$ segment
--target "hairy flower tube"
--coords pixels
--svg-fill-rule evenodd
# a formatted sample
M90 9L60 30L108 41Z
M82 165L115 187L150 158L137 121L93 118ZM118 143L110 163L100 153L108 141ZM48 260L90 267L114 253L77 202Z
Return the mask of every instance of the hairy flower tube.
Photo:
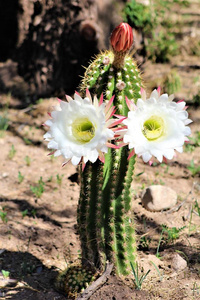
M48 148L54 150L49 154L54 154L54 156L63 155L66 161L63 165L65 165L70 159L73 165L78 165L82 160L84 165L90 160L93 164L98 158L102 161L104 161L104 153L107 153L109 147L118 147L109 142L118 134L115 126L122 122L123 118L113 119L112 117L114 113L115 109L112 105L114 97L113 96L107 104L103 103L103 96L101 96L99 103L96 97L92 100L90 93L87 90L85 99L82 99L78 93L75 92L74 99L66 95L67 102L59 100L59 105L56 106L54 111L50 113L51 119L43 123L49 127L49 131L44 135L44 139L48 142Z
M119 52L124 52L130 49L133 43L133 36L132 29L129 24L125 23L120 23L113 31L111 35L110 41L114 51Z
M183 101L176 102L172 101L174 97L167 94L160 95L160 91L159 89L152 92L149 99L146 99L146 94L144 90L141 90L142 98L138 99L136 106L127 99L127 104L130 110L128 114L128 118L122 122L127 126L127 130L124 135L124 143L128 143L130 149L132 149L138 156L142 156L144 162L150 161L153 156L157 158L159 162L162 162L163 158L172 159L175 153L174 150L181 152L183 151L183 143L188 140L187 136L190 135L191 131L187 125L193 122L188 118L188 114L186 111L185 102Z

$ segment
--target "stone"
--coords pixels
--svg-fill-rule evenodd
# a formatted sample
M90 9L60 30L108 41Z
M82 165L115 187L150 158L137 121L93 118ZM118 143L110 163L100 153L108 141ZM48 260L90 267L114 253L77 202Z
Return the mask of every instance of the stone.
M171 267L177 272L184 270L187 266L187 261L181 257L177 252L176 255L175 253L172 259Z
M142 196L142 204L147 210L155 212L165 210L170 208L177 204L177 193L172 189L168 187L160 185L152 185L145 189Z
M2 174L2 178L6 178L10 175L9 174L5 172L3 173Z

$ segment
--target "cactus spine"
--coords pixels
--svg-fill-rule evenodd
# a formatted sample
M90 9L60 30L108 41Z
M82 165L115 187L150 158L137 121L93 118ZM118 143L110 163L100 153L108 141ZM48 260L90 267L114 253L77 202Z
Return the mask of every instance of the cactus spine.
M99 269L103 269L107 260L114 263L116 273L124 275L129 273L130 260L133 264L136 257L136 249L135 232L133 218L130 214L131 203L130 190L135 162L135 156L131 157L128 161L129 151L127 147L123 147L119 149L110 149L105 158L105 165L98 161L94 164L88 163L81 175L81 189L78 207L78 225L81 242L83 262L89 262ZM141 80L140 73L135 62L127 52L106 51L106 52L99 54L86 70L80 89L83 96L88 88L91 94L95 94L99 97L103 92L105 101L108 101L115 94L114 104L116 108L116 114L127 116L129 110L124 97L134 101L140 97Z

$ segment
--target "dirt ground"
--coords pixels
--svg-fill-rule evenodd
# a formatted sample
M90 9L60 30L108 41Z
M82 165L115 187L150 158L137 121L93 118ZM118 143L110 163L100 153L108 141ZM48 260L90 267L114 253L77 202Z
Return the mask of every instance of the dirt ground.
M76 223L76 211L79 194L78 178L76 168L70 164L61 169L62 158L51 158L48 154L46 143L42 140L45 129L42 125L48 118L47 112L57 102L56 98L42 99L30 106L24 107L20 100L7 95L0 95L0 116L7 117L9 126L6 131L0 131L0 148L1 152L0 169L0 299L25 300L63 300L68 298L55 289L54 284L56 276L70 264L80 259L80 246ZM138 244L138 262L140 271L144 269L144 275L149 269L151 270L142 285L142 290L135 290L134 277L120 279L112 275L106 283L90 297L90 300L185 300L200 299L200 217L197 212L200 205L200 171L192 173L188 168L192 160L197 168L200 164L200 151L198 146L194 146L190 153L187 145L183 154L179 154L171 161L166 164L159 164L151 166L143 163L141 159L137 160L134 178L132 186L132 213L135 219ZM194 40L194 32L186 25L184 29L186 33L181 40L182 46L179 56L173 58L169 64L153 64L148 61L143 65L143 77L149 90L162 83L162 79L172 68L177 70L182 79L182 89L175 95L177 100L185 99L189 106L188 110L191 120L192 138L191 145L197 138L197 134L200 130L200 113L199 106L192 105L192 99L200 90L200 64L198 56L188 55L188 48ZM178 196L178 202L174 209L158 212L150 212L141 206L141 196L144 189L153 184L160 184L170 187L175 190ZM176 239L170 240L165 232L161 237L162 225L178 229L183 228ZM180 255L187 264L187 268L175 270L172 262L175 254ZM196 36L200 36L198 24L199 13L197 8L185 12L186 16L192 16L196 21ZM40 195L35 195L33 191L38 191L39 180L41 185ZM9 272L6 277L5 271Z

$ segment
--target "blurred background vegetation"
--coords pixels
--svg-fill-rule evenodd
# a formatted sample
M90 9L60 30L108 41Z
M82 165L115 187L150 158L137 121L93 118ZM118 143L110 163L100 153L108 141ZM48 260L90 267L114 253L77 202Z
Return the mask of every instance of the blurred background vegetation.
M32 103L43 97L58 96L63 97L65 93L72 94L79 84L82 76L91 58L102 50L109 48L109 36L114 27L123 21L128 23L133 28L135 40L133 54L143 73L144 80L147 84L147 90L161 85L164 91L170 94L174 92L177 98L183 97L199 106L200 98L200 77L199 73L200 39L200 0L128 0L104 0L100 1L96 0L75 0L71 1L61 0L49 1L39 0L9 0L0 2L0 36L2 47L0 47L0 95L10 93L19 99L22 106Z

